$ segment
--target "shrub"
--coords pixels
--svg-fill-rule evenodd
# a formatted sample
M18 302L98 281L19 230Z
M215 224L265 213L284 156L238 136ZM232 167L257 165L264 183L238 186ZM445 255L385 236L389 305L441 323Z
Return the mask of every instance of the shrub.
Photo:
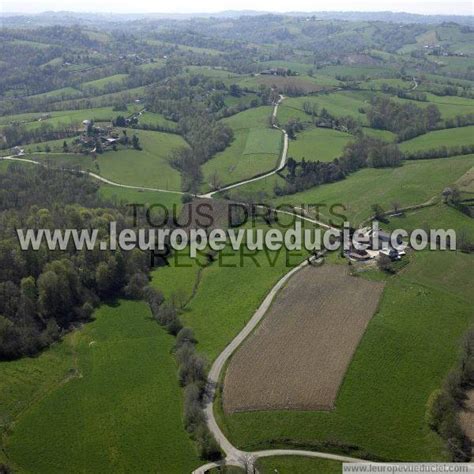
M184 420L185 428L190 432L195 432L195 431L199 425L205 422L205 416L202 410L201 401L201 394L202 390L200 388L197 384L191 384L186 387L185 391L184 410Z
M5 464L1 463L0 464L0 474L12 474L13 472L10 467Z
M200 386L204 386L206 379L206 363L203 357L196 354L193 349L192 355L191 353L182 363L179 370L179 380L182 386L185 386L194 383L198 384Z
M190 194L188 193L184 193L181 198L181 202L184 204L191 202L192 202L193 198L194 197Z
M138 300L144 298L144 289L148 284L148 278L144 273L139 272L134 274L130 279L128 283L124 288L124 293L127 298Z
M220 448L213 436L210 432L205 424L201 424L196 430L195 437L197 443L200 456L203 459L208 459L214 461L222 458L222 454Z
M176 339L175 348L178 349L185 344L194 344L197 342L194 336L192 329L185 327L179 331L179 332L176 337Z

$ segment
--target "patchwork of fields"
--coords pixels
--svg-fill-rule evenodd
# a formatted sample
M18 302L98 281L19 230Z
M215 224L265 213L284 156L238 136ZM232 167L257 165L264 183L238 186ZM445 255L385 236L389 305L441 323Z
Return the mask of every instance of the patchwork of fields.
M226 413L257 410L332 410L347 367L369 321L376 309L383 288L383 284L349 276L346 267L341 265L324 265L320 267L307 267L292 277L273 303L263 322L239 349L230 361L224 382L223 406Z
M284 127L296 118L303 126L289 142L287 157L299 163L264 178L212 196L220 220L229 201L264 202L287 209L310 206L308 216L336 226L348 219L354 227L369 222L377 206L384 211L406 208L382 224L383 229L452 228L463 243L474 242L474 220L468 216L474 199L474 155L395 162L401 166L375 168L374 149L337 161L349 143L362 147L359 132L392 143L405 153L474 144L473 28L446 21L441 24L299 18L270 15L222 19L135 19L131 25L132 34L114 22L114 30L97 26L95 17L76 27L32 27L19 16L18 25L1 33L0 157L18 153L53 168L88 170L121 185L161 189L155 193L98 183L100 213L125 209L126 204L161 205L178 214L206 199L199 195L273 171L284 156ZM0 362L0 473L5 463L15 472L54 473L130 472L189 473L213 456L200 445L214 441L208 432L193 431L194 423L205 429L202 413L206 372L236 338L280 279L309 256L306 252L232 250L228 244L224 250L189 258L188 249L173 254L166 265L151 269L135 260L123 286L103 292L92 270L89 280L78 271L95 310L91 322L77 316L87 305L71 312L71 321L31 356ZM263 319L226 362L208 387L216 385L216 397L210 411L233 447L249 451L284 448L313 450L382 461L449 461L452 456L441 436L427 425L427 403L458 359L462 337L472 324L474 254L465 252L408 252L394 273L382 271L373 260L365 266L353 265L335 253L327 254L323 266L308 266L291 277L275 297ZM51 322L45 318L43 269L28 259L35 312L26 317L28 283L6 271L17 263L9 235L0 233L0 350L11 342L11 327L32 324L24 345ZM271 456L258 459L255 466L261 474L329 474L341 471L340 461L292 456ZM130 282L152 286L166 301L153 315L169 310L187 330L176 339L157 323L143 299L147 292ZM197 379L184 385L179 339L198 352L190 358ZM0 223L16 223L10 197L0 190ZM259 219L242 225L266 230L286 230L284 222ZM376 120L369 120L380 96L392 101ZM98 276L111 279L118 260L105 270L99 257L96 262ZM27 212L38 212L38 220L52 210L34 203ZM439 108L440 121L421 112L432 104ZM52 201L58 210L77 201L70 194L56 188L70 200L65 203ZM404 135L395 122L401 117L412 131ZM469 437L472 417L464 412L462 421ZM14 166L45 171L43 167L18 162ZM92 120L100 128L84 130L84 120ZM221 123L233 129L233 139L229 142ZM218 467L209 472L244 472ZM12 163L0 160L0 174ZM398 138L425 132L401 143ZM19 187L19 203L28 191ZM271 116L280 95L277 117ZM126 135L130 142L109 139ZM76 145L82 133L85 146Z
M383 459L394 459L410 461L447 459L439 437L429 429L425 422L426 403L431 392L439 387L446 374L457 358L459 344L463 334L472 322L472 309L471 300L474 296L469 271L474 265L473 256L460 253L429 252L413 256L408 267L401 274L388 279L377 314L371 320L346 374L336 401L336 408L333 412L309 411L258 411L224 415L219 406L219 419L230 439L239 447L253 450L288 446L291 439L295 446L319 449L324 442L340 447L346 446L353 456L366 457L375 454Z

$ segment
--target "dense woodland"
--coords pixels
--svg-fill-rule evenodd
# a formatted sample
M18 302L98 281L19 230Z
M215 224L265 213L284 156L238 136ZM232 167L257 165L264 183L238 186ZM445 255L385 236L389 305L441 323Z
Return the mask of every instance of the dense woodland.
M99 302L122 295L133 297L137 281L142 280L148 272L150 261L149 256L139 251L126 252L84 251L80 252L71 247L65 251L48 251L45 244L38 250L19 251L15 229L65 228L98 228L100 238L107 238L110 221L116 221L119 228L124 228L132 222L125 211L101 200L97 194L97 186L84 176L37 167L31 171L13 163L6 172L0 175L0 359L11 359L26 355L32 355L59 338L62 332L70 329L75 325L88 321Z

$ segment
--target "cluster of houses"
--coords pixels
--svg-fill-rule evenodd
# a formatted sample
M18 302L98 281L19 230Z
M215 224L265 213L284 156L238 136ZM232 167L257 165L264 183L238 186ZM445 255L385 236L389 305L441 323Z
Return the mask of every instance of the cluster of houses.
M430 51L432 55L433 54L439 56L450 57L448 56L459 57L464 57L467 55L466 54L460 51L452 52L447 50L442 46L444 45L436 44L425 44L424 46L425 50L426 50Z
M84 120L82 123L84 127L84 131L78 139L78 142L86 151L97 152L98 141L103 148L116 146L120 140L118 133L113 131L113 127L101 127L97 126L90 120Z

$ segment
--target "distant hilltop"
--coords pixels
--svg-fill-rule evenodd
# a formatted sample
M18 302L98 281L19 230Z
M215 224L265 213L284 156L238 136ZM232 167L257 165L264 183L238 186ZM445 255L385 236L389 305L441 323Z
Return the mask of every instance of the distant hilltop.
M63 25L74 24L90 24L107 22L112 23L143 20L147 19L180 20L188 20L194 18L238 18L244 16L273 15L299 17L310 17L314 16L322 20L371 21L381 21L399 23L437 24L449 22L470 26L474 26L474 15L429 15L401 12L384 11L380 12L349 12L343 11L325 12L289 12L281 13L277 12L246 10L229 10L221 12L207 13L123 13L87 12L51 11L39 13L0 12L3 26L28 23L39 25L51 25L59 22Z

